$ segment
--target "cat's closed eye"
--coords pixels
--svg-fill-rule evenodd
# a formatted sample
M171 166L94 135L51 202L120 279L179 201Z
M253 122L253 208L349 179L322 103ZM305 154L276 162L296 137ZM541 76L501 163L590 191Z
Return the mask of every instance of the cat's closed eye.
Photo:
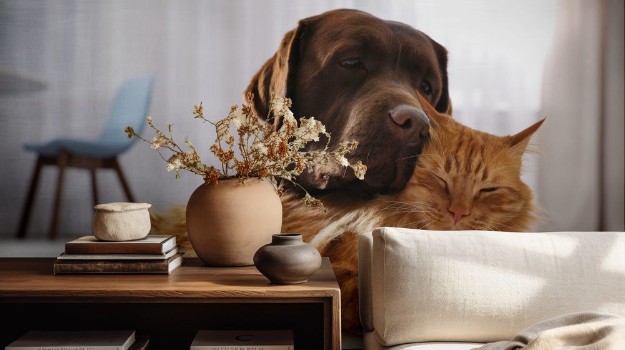
M440 176L434 173L431 173L437 180L441 186L448 195L449 191L449 187L448 184L446 180Z
M480 192L484 193L493 192L497 190L498 189L500 188L497 187L485 187L487 188L482 188L481 187Z

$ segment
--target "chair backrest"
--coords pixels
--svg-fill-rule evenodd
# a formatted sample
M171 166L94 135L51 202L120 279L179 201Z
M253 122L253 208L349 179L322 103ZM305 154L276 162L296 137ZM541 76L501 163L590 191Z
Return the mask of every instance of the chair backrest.
M108 117L99 139L99 143L118 150L120 153L128 149L136 140L136 138L128 138L124 131L127 126L133 127L137 133L141 133L145 126L151 103L153 87L153 76L149 76L126 80L121 86L117 92L110 108Z

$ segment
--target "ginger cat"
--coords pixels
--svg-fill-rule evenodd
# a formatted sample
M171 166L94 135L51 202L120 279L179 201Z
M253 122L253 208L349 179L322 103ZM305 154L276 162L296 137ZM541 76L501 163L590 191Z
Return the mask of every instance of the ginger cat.
M532 191L521 179L522 158L532 134L540 127L544 119L515 135L501 137L474 130L462 125L447 115L439 113L422 99L422 104L431 121L431 138L420 155L412 177L406 187L399 193L382 195L369 200L355 197L347 192L333 193L320 198L326 207L326 212L305 207L297 195L290 193L283 195L283 221L282 232L303 233L304 240L315 246L323 256L329 257L341 288L342 326L344 333L361 334L358 309L358 274L357 235L372 231L376 227L390 226L437 230L474 230L527 231L536 218Z

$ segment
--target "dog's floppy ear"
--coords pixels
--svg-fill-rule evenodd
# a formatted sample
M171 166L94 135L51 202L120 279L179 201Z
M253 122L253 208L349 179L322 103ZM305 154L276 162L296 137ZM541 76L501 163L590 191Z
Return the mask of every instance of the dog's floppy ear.
M447 62L447 50L441 45L434 40L430 39L435 50L437 58L441 72L442 84L441 91L441 95L438 102L435 106L436 110L442 113L452 115L452 106L449 94L448 85Z
M290 88L294 79L295 69L299 61L300 51L300 40L305 27L305 21L301 20L298 27L286 33L277 51L261 68L252 79L246 91L253 93L254 97L253 106L258 116L263 119L266 119L269 113L270 103L272 96L281 97L289 97ZM279 120L272 121L276 127L280 124Z

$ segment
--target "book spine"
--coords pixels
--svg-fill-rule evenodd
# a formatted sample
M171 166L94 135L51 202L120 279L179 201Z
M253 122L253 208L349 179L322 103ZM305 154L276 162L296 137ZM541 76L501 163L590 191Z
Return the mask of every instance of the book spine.
M129 350L145 350L147 349L150 342L149 337L146 335L142 335L137 337L136 341L132 344Z
M56 260L54 264L54 274L71 273L169 273L169 264L175 259L181 259L183 255L179 253L169 259L165 260L137 261L112 261L66 260Z
M18 346L16 347L12 346L8 346L3 349L8 350L124 350L124 347L114 346Z
M250 345L192 345L189 350L292 350L295 348L291 345L256 345L258 346Z
M97 262L86 263L81 262L73 263L71 262L55 263L54 268L54 273L92 273L115 272L168 272L168 263L162 263L130 262Z
M108 244L102 243L95 244L81 243L75 244L67 243L65 245L65 254L121 254L125 253L144 254L163 254L163 246L160 244L137 244L127 243L123 245Z
M173 256L178 253L178 247L176 246L167 252L163 254L138 254L134 253L104 254L73 254L63 253L56 258L63 260L164 260Z

